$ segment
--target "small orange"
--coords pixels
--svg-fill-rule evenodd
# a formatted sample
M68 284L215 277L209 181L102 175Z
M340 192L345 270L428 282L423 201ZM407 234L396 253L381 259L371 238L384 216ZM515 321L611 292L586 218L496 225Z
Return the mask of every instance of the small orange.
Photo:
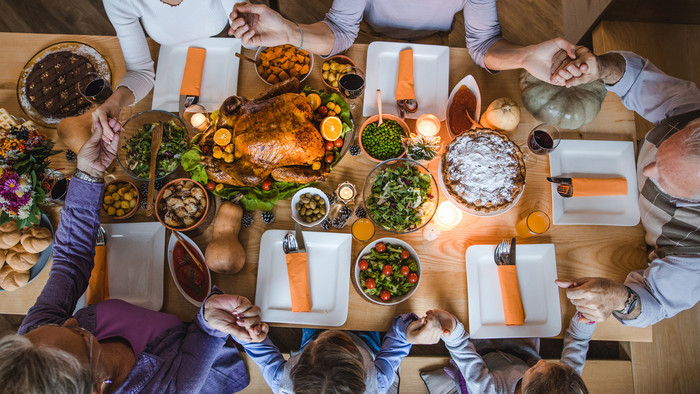
M322 135L325 140L330 141L334 141L341 137L342 129L342 123L339 117L333 116L328 116L322 120L320 126Z
M315 93L310 93L306 98L309 102L312 109L312 110L316 110L322 104L321 99L319 95Z
M228 129L222 128L216 131L214 135L214 140L216 144L220 146L224 146L228 145L231 141L232 136L230 131Z

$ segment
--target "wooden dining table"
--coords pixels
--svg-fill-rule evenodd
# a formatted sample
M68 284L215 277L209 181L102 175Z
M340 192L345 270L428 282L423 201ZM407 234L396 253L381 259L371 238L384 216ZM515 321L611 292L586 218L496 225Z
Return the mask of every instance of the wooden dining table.
M526 187L520 200L513 208L501 215L492 217L478 217L465 214L456 228L443 232L433 241L427 241L421 231L397 236L412 245L420 256L422 267L422 278L419 286L412 297L400 304L391 306L373 304L364 299L353 284L349 284L349 302L347 319L340 329L385 331L389 328L393 317L410 311L422 316L428 309L439 308L451 312L468 327L468 296L465 251L471 245L494 245L506 238L517 237L518 244L540 244L551 243L555 245L558 278L604 277L622 282L630 271L643 269L648 265L642 225L629 227L554 225L543 235L526 238L516 236L515 223L534 209L545 211L551 218L552 204L551 185L544 179L550 174L547 156L538 156L536 161L528 161ZM104 55L111 66L113 81L119 81L126 71L117 37L8 33L0 33L0 47L4 48L0 63L0 105L16 116L24 116L17 99L17 86L19 74L29 59L40 50L56 42L77 41L91 45ZM244 295L254 302L255 298L261 235L268 229L290 230L294 227L289 200L281 200L274 207L275 222L267 226L260 218L260 212L254 212L255 224L240 231L239 238L246 251L246 262L241 272L234 275L212 273L213 283L226 293ZM467 74L473 75L479 85L483 106L500 97L508 97L522 104L519 82L520 70L506 71L493 74L475 64L465 48L450 48L449 83L450 89ZM608 94L597 117L579 130L562 132L563 138L574 139L635 141L634 113L623 107L618 95ZM332 171L328 180L317 187L327 192L333 191L340 182L349 181L361 189L369 172L377 164L363 154L355 157L347 154ZM0 314L26 314L47 281L50 269L49 263L41 274L28 285L13 292L0 292ZM598 325L593 339L627 341L652 341L652 328L627 328L612 318ZM184 321L191 321L198 310L179 293L169 271L165 268L163 311L174 314ZM268 87L257 75L253 64L241 60L238 79L238 95L253 98ZM522 108L520 125L509 137L522 146L528 134L539 122ZM562 318L562 336L575 309L560 289L559 294ZM366 62L367 45L355 44L345 53L364 69ZM211 226L204 225L188 234L204 249L211 238ZM76 165L67 161L64 154L53 156L50 167L71 174ZM321 59L317 57L312 73L305 82L315 88L324 88L321 79ZM134 114L151 108L151 93L132 108ZM60 207L51 207L44 210L56 227L60 217ZM58 139L55 129L42 128L43 132L55 141L57 149L67 149ZM129 221L155 221L140 210ZM353 240L351 262L365 245ZM150 50L156 65L159 45L149 39ZM128 179L127 175L117 166L110 178ZM450 141L443 121L440 133L443 140ZM437 177L437 160L429 164L429 169ZM395 235L378 229L375 238ZM357 110L355 122L360 125L364 120ZM350 233L350 222L344 229L330 231ZM253 57L254 51L243 49L243 53ZM406 120L409 126L414 127L416 121ZM118 262L111 262L111 268L118 267ZM323 231L316 226L309 231ZM104 222L115 221L105 216ZM446 197L440 192L441 202Z

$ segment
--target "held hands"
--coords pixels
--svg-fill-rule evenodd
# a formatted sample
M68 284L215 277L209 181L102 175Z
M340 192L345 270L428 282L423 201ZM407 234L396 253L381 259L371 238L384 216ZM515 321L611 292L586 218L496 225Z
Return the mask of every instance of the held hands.
M575 50L576 46L561 38L556 38L539 44L526 47L526 54L523 60L522 66L535 77L543 81L550 81L555 70L554 65L563 62L559 58L563 57L567 60L576 58ZM559 59L559 63L554 62Z
M580 315L588 322L598 322L606 320L614 310L622 310L625 306L628 295L628 291L624 285L616 281L604 278L581 278L574 281L556 280L555 283L560 287L566 289L567 296L575 306Z
M586 83L592 82L601 78L598 59L588 48L581 46L577 46L575 52L575 57L571 58L566 54L559 52L553 58L551 82L558 85L570 87Z
M115 119L110 119L107 124L108 128L103 128L100 122L94 122L92 129L92 136L81 148L77 157L77 168L83 172L95 177L100 178L104 176L104 172L111 164L116 156L121 126L119 122Z
M288 31L290 22L279 14L265 5L244 3L236 3L229 17L230 21L230 28L228 34L240 39L244 45L263 46L275 46L289 43Z
M247 298L237 295L219 294L210 296L205 303L204 313L204 317L211 327L247 342L259 342L265 339L269 328L266 323L262 323L259 316L260 312L260 307L253 305Z
M443 310L435 309L427 311L425 316L419 320L415 321L408 326L406 330L406 338L409 343L416 344L437 344L442 336L448 337L457 325L456 320L452 314Z

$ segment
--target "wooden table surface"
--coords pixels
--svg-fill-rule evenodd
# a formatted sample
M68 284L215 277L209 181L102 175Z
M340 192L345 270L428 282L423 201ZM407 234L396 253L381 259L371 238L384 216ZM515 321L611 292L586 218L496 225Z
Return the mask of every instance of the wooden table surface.
M423 268L421 283L412 298L397 306L382 306L369 303L350 285L348 318L342 329L367 330L385 330L390 327L392 316L412 311L422 316L427 309L438 308L448 310L468 326L468 310L465 261L465 251L470 245L487 244L494 245L503 239L516 236L514 225L520 217L537 208L551 214L551 191L545 177L550 174L547 157L538 157L536 163L527 163L527 186L519 203L505 214L488 218L479 218L465 214L457 228L443 232L437 240L429 242L418 232L398 237L414 246L420 255ZM559 278L573 278L585 276L601 276L622 281L630 271L644 268L646 264L646 249L641 224L633 227L593 226L554 226L543 236L517 239L520 244L555 243ZM44 34L0 33L0 39L5 55L0 60L0 105L14 115L24 116L17 101L16 85L20 71L33 54L52 43L68 40L77 40L93 46L105 56L112 66L114 81L120 81L125 69L117 37L50 35ZM272 225L265 225L256 211L254 225L241 231L239 238L246 249L246 263L242 271L235 275L213 274L213 282L225 292L243 295L254 301L261 233L269 229L293 229L289 200L279 201L274 210L276 219ZM521 103L517 71L507 71L492 75L472 62L465 48L450 48L450 89L465 75L472 74L480 86L484 108L493 100L500 97L509 97ZM635 133L633 113L624 108L616 95L609 94L598 117L580 130L562 133L566 138L583 139L633 140ZM346 155L334 169L328 181L318 187L325 191L334 190L337 184L347 180L361 188L370 169L376 164L362 155L355 157ZM0 313L23 314L32 306L48 278L49 266L31 283L17 291L0 293ZM174 314L185 321L190 321L197 311L178 291L169 272L165 269L163 311ZM641 329L625 327L612 319L599 325L593 338L602 340L651 341L651 328ZM252 64L242 61L240 66L238 94L252 99L267 85L258 78ZM538 122L523 108L519 127L510 137L521 145L529 132ZM347 53L362 69L365 64L367 45L354 45ZM576 310L560 290L563 330ZM306 82L317 88L323 87L320 78L321 60L317 57L314 71ZM75 167L61 154L53 158L52 168L63 168L67 174ZM211 228L190 232L200 246L205 246L211 236ZM150 94L134 108L133 113L149 109L153 98ZM56 141L58 149L66 149L57 139L54 129L43 129L45 133ZM58 222L59 209L46 210L55 226ZM364 245L353 241L352 262ZM153 58L157 62L158 43L149 42ZM149 221L141 209L132 221ZM112 174L119 179L127 177L120 169ZM385 231L377 231L376 237L393 236ZM431 163L430 168L436 176L436 163ZM349 223L344 229L335 231L350 232ZM444 122L441 135L447 138ZM444 195L440 193L440 201L446 201ZM408 120L409 126L413 127L415 122ZM251 56L253 51L243 50Z

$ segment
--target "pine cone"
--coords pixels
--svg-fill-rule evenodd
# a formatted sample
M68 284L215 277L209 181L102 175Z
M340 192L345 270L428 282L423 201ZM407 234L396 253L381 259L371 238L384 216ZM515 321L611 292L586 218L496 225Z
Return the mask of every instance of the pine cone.
M332 220L332 226L337 229L341 229L345 226L346 222L346 220L341 217L337 217Z
M326 193L327 199L328 197L329 204L334 204L337 198L335 193L333 192L328 192L330 193Z
M355 212L356 217L361 219L367 217L367 213L363 206L358 206Z
M160 191L163 187L165 184L166 183L162 180L155 180L154 185L154 189Z
M330 220L329 219L325 219L320 223L320 227L325 231L329 230L330 229L332 225Z
M350 154L353 156L357 156L361 153L361 149L359 145L352 145L349 150Z
M261 216L263 221L268 225L274 222L275 217L273 213L270 211L265 211L267 212L262 212Z
M144 201L147 199L148 189L148 185L147 183L143 183L139 185L138 189L140 198Z
M253 223L254 222L254 218L252 214L249 212L247 212L243 214L242 219L242 226L246 228L250 227Z
M340 211L339 213L339 217L346 221L351 217L353 213L352 209L346 206L344 206Z
M66 158L68 162L75 162L77 159L77 155L74 151L70 150L67 150L66 153Z

